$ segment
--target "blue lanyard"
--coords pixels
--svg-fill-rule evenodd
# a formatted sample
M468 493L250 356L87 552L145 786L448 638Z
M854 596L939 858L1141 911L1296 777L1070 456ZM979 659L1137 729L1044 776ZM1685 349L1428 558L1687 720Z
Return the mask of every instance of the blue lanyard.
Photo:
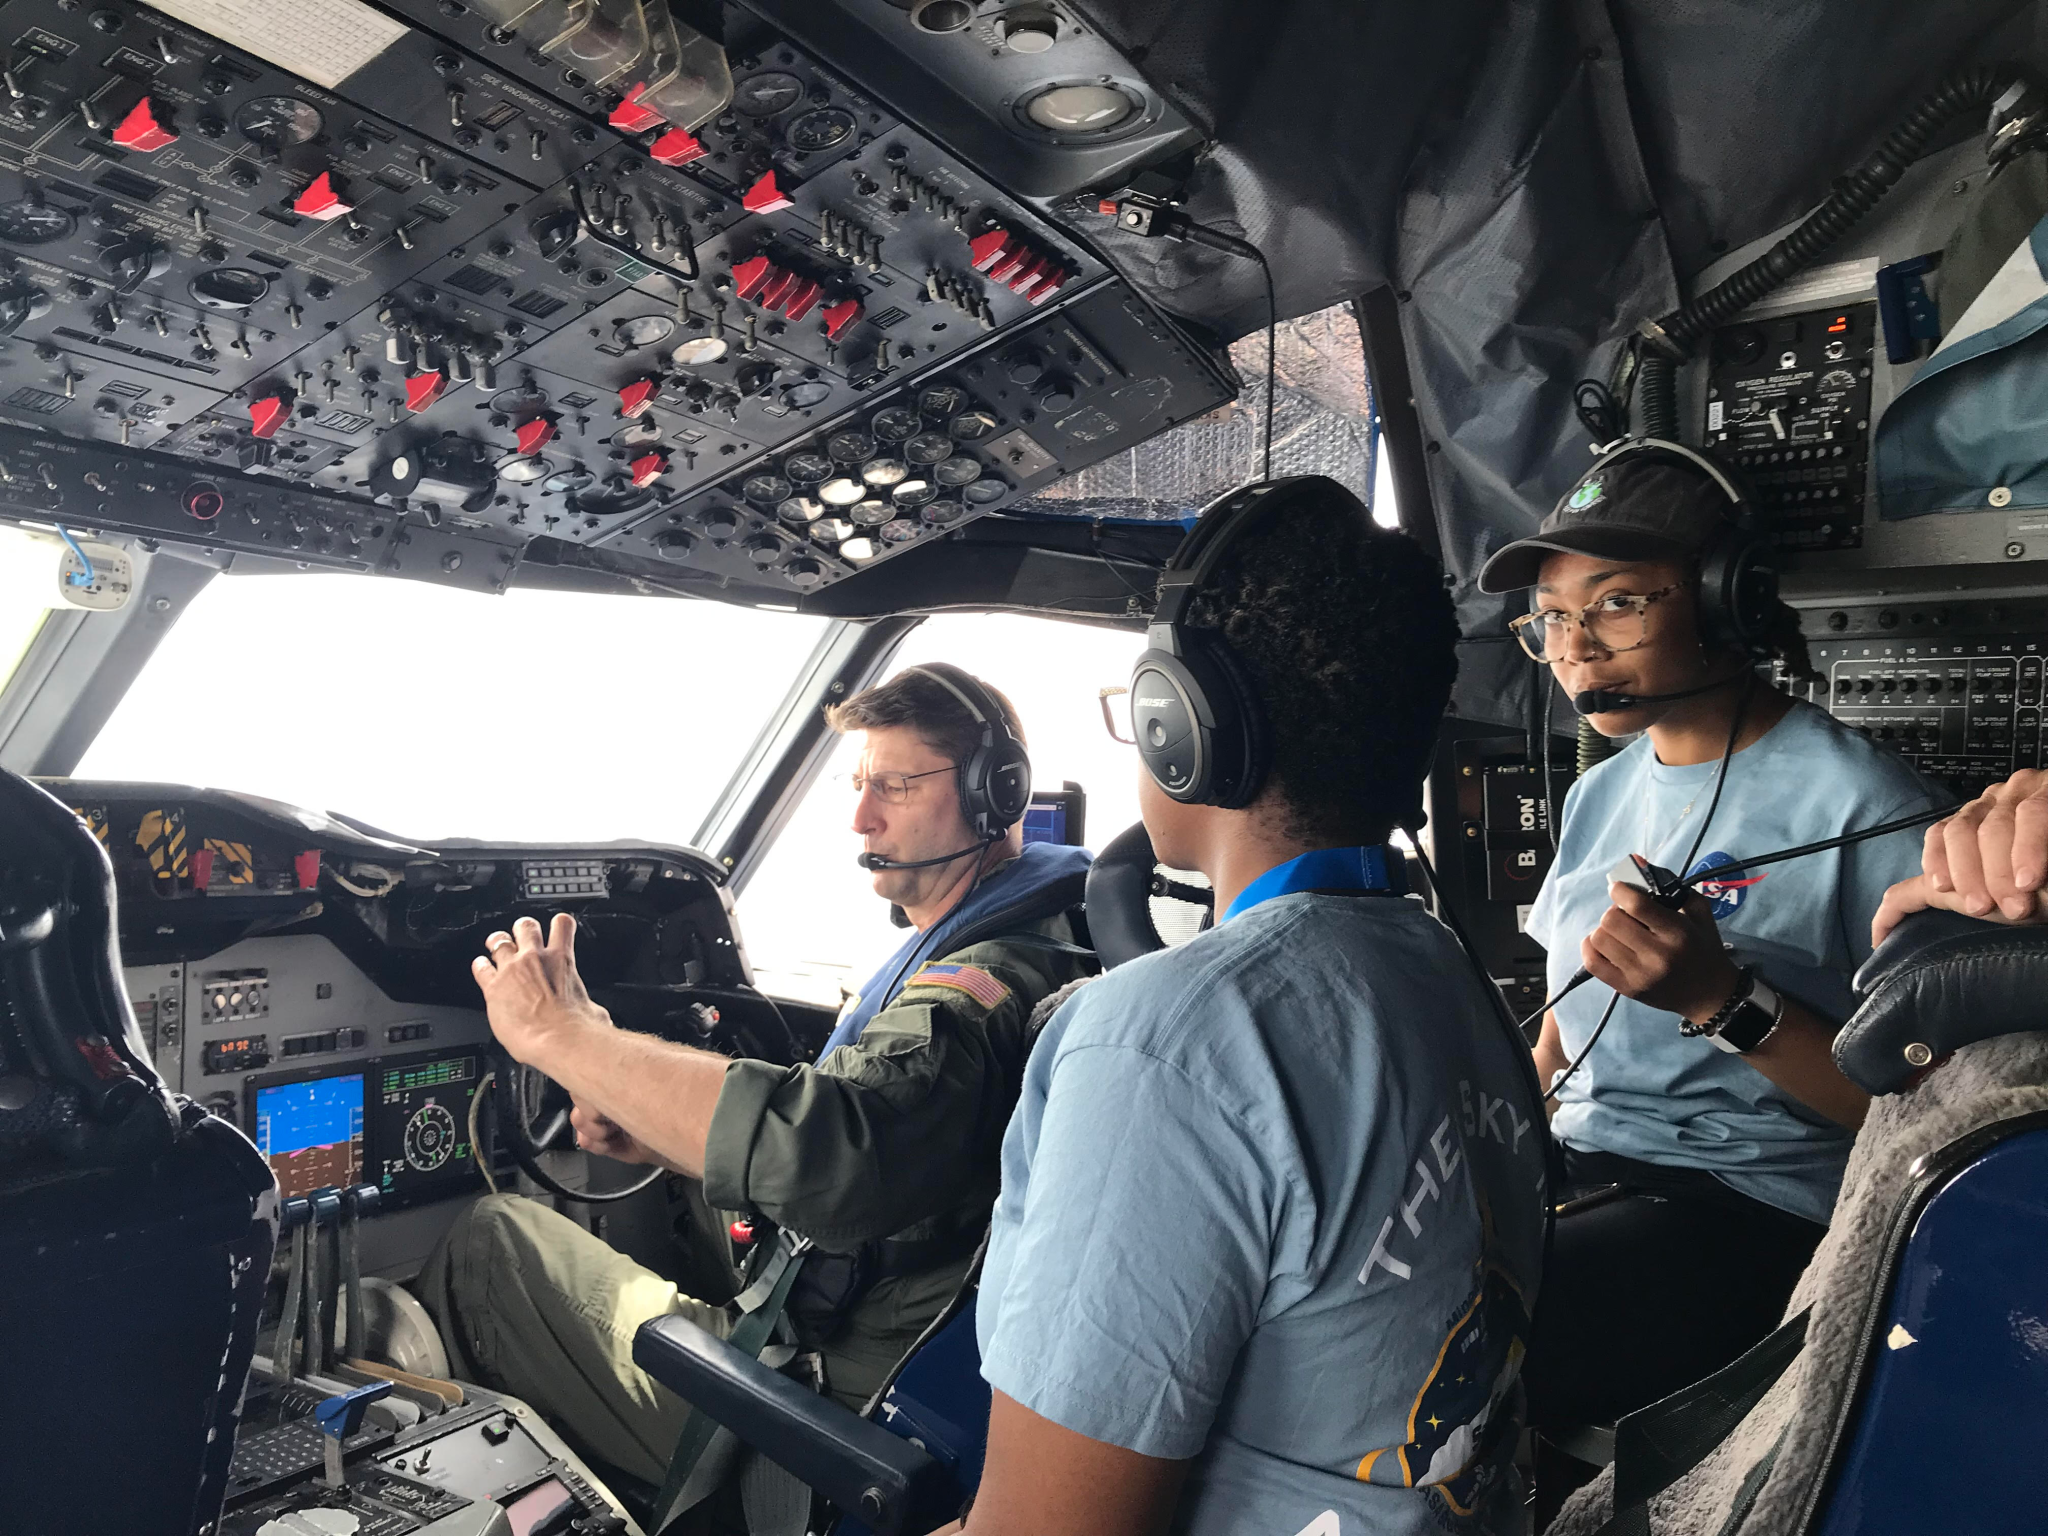
M1298 891L1353 891L1404 894L1406 889L1405 865L1397 851L1384 844L1313 850L1266 871L1244 888L1218 921L1226 921L1263 902Z

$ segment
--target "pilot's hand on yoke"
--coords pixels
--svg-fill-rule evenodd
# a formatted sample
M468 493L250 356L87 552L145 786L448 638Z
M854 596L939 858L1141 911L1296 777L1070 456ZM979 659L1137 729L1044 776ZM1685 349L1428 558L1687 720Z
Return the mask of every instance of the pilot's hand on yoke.
M495 932L486 939L486 955L474 959L472 969L485 1000L489 1022L497 1039L517 1061L547 1071L548 1060L594 1030L612 1028L609 1015L589 998L576 969L574 952L575 920L558 912L547 936L533 917L519 917L510 933Z
M1679 910L1668 909L1640 888L1617 883L1610 885L1611 906L1596 929L1581 944L1582 963L1594 977L1625 996L1697 1023L1707 1021L1728 1000L1738 985L1740 971L1723 946L1708 900L1694 891Z
M574 1106L570 1117L576 1144L579 1148L620 1162L653 1165L663 1161L636 1138L602 1113L579 1104Z
M1930 826L1925 833L1922 874L1891 886L1872 921L1872 944L1880 944L1904 915L1932 907L2003 923L2048 923L2048 772L2030 769L2017 772L1950 816Z

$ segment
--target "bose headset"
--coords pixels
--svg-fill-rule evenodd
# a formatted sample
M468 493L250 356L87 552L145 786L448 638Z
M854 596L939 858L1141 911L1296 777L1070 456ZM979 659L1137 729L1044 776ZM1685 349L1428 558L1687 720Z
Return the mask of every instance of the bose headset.
M927 676L956 697L980 728L979 741L967 761L958 765L956 788L961 813L976 841L971 846L929 859L898 861L871 852L858 855L855 862L868 870L913 869L947 864L993 845L1023 816L1031 801L1032 775L1028 753L1010 728L1004 711L987 686L962 669L947 663L931 663L906 669Z
M1750 499L1733 474L1707 452L1661 438L1631 438L1601 454L1595 465L1558 503L1560 510L1583 483L1609 471L1625 458L1661 459L1704 475L1727 499L1724 520L1701 550L1697 609L1702 638L1713 646L1740 650L1752 657L1762 657L1776 614L1780 583L1773 546L1759 525Z

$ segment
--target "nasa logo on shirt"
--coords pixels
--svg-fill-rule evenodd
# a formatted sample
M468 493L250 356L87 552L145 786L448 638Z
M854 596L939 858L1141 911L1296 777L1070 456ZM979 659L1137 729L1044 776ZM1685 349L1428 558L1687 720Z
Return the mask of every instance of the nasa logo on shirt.
M1747 898L1749 889L1768 877L1766 872L1752 875L1742 875L1726 880L1702 879L1697 888L1711 903L1712 915L1717 922L1726 920L1741 908ZM1688 878L1716 869L1735 864L1734 856L1724 851L1717 850L1702 856L1689 873Z

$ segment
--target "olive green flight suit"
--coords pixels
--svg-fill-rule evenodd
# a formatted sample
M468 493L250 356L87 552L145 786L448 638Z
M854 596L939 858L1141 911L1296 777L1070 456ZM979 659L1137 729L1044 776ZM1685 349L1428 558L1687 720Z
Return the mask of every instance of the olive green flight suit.
M1063 915L1020 926L1016 935L980 943L941 958L986 972L1005 993L992 1006L961 986L914 981L869 1022L860 1038L810 1067L737 1060L728 1068L709 1130L703 1195L714 1209L755 1213L837 1252L886 1238L944 1259L878 1280L821 1348L828 1392L858 1409L958 1288L999 1189L1001 1140L1020 1088L1031 1012L1039 1000L1094 967L1073 945L1072 925ZM594 1458L650 1482L661 1482L687 1406L631 1363L632 1335L649 1317L679 1313L724 1337L734 1321L726 1308L694 1299L543 1204L515 1195L493 1195L464 1212L416 1285L438 1322L457 1376L521 1397Z

